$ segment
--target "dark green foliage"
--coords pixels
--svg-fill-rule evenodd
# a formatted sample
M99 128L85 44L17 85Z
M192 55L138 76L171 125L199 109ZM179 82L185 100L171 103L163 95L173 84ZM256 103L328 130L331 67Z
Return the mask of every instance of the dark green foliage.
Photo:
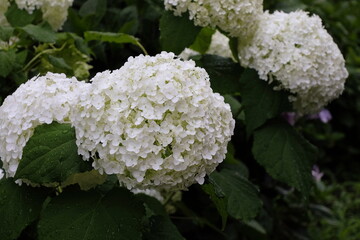
M205 55L201 56L195 57L196 65L205 69L209 75L211 83L211 88L216 92L223 94L235 94L240 92L240 77L242 73L243 69L240 65L234 62L229 58L225 58L220 56L214 55Z
M1 61L0 70L0 76L2 77L6 77L12 72L14 67L16 64L16 54L14 50L12 49L5 51L4 50L0 50L0 63Z
M49 125L41 125L36 128L34 134L27 143L23 151L23 156L15 176L16 179L27 179L34 183L42 184L55 182L59 183L64 181L71 175L75 173L84 172L91 169L91 167L83 161L81 156L78 155L75 134L75 130L68 124L60 124L55 122Z
M30 24L20 28L18 28L28 34L31 38L37 41L41 42L50 43L54 43L56 40L56 35L49 25L45 24L43 25L45 26L40 26Z
M216 185L215 181L211 184L205 184L202 186L202 190L209 195L210 198L213 202L217 210L221 217L222 223L222 229L224 229L226 225L228 217L227 204L227 199L225 198L225 194L218 185Z
M212 36L215 32L215 30L210 28L204 27L206 28L202 28L192 45L191 44L190 49L194 50L200 53L201 54L205 54L209 47L211 43Z
M201 28L193 25L192 21L190 21L187 14L183 14L181 17L175 16L170 12L165 12L160 20L160 32L161 30L160 40L162 48L165 51L173 52L177 54L181 53L185 48L190 46L193 43L201 29Z
M274 118L278 116L283 112L290 111L291 107L287 98L288 97L286 93L281 91L274 91L271 84L270 86L266 81L259 79L257 72L254 70L246 69L242 75L240 80L242 93L242 97L244 108L246 124L246 130L248 135L251 135L253 131L261 126L268 120Z
M3 41L7 41L12 37L14 32L14 28L13 28L9 26L0 26L0 39Z
M153 198L146 195L142 194L135 196L142 201L146 211L145 231L144 232L143 239L152 240L160 240L164 239L175 240L180 240L184 239L179 232L176 227L172 222L162 204L157 200Z
M226 202L226 207L228 214L237 219L246 220L252 219L256 216L260 209L262 205L262 203L258 195L259 189L250 182L243 176L232 170L225 169L220 172L213 172L209 177L210 182L214 187L215 196L211 194L213 198L219 198L215 200L218 209L222 209L224 203L219 200L224 197Z
M91 239L119 239L130 240L141 239L141 221L144 214L145 210L141 202L136 200L132 193L124 189L115 189L103 195L95 191L84 192L76 191L67 191L50 201L42 213L38 226L39 240L81 239L88 240Z
M17 239L20 235L23 230L34 221L38 219L42 206L42 204L47 196L45 191L40 188L35 188L22 185L21 187L14 183L14 179L10 178L0 180L0 225L1 223L0 232L0 239L5 240L10 240Z
M26 10L22 10L18 8L15 4L12 4L9 8L5 15L8 21L11 25L13 27L22 27L31 23L37 19L41 14L40 11L35 11L35 14L29 14Z
M271 176L299 190L306 196L309 194L312 184L311 170L316 158L316 148L307 141L285 122L274 121L267 124L254 132L254 145L252 150L255 158L266 170Z
M97 40L101 42L106 42L122 44L123 43L129 43L137 46L140 47L144 54L146 54L146 51L140 43L138 39L137 39L133 36L127 34L121 33L102 32L88 31L84 33L84 36L86 41Z

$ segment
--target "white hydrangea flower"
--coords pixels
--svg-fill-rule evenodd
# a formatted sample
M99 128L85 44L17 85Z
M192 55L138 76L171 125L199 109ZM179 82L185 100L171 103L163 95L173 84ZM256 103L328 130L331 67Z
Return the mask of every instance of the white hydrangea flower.
M229 38L225 36L225 35L218 31L216 31L212 36L211 43L206 53L220 56L227 58L232 58L232 53L229 46Z
M15 0L16 3L19 9L23 9L27 11L28 13L32 14L34 10L38 9L43 3L44 0Z
M32 14L35 9L41 9L43 15L43 19L47 21L51 25L54 30L59 30L62 26L66 20L68 15L68 8L73 4L73 0L15 0L18 7L25 10L29 13Z
M247 36L253 32L257 25L257 19L263 12L263 0L240 0L236 1L230 0L165 0L165 9L173 11L175 15L180 15L187 11L191 20L194 20L195 25L206 27L204 26L218 27L232 36L236 37L243 36Z
M4 176L4 172L1 168L0 171L0 181Z
M212 36L210 45L207 51L206 50L206 54L211 54L216 55L227 58L233 58L232 53L229 46L229 38L225 36L225 35L218 31L216 31ZM179 55L179 57L185 60L189 60L190 58L191 57L200 54L200 53L191 49L187 48L185 48Z
M180 58L184 60L188 60L192 57L200 54L200 53L196 51L189 48L185 48L178 56Z
M74 78L69 79L63 74L57 74L50 73L41 77L35 77L23 84L11 95L6 98L0 108L0 157L3 163L3 167L8 177L13 177L17 169L19 162L22 157L23 149L29 139L33 134L35 128L42 124L49 124L55 121L62 123L69 123L70 119L70 110L77 102L78 91L86 88L88 84L78 81Z
M272 14L265 12L262 17L258 28L252 40L247 42L239 40L239 55L242 66L253 68L257 70L261 79L267 80L271 80L273 76L281 83L281 87L296 95L290 99L293 103L294 109L300 114L304 114L317 112L330 101L338 97L342 92L344 88L344 83L348 73L345 67L344 59L339 49L331 37L324 28L321 20L317 15L309 16L307 12L302 11L290 12L292 13L276 12Z
M8 24L8 22L5 16L5 12L6 13L8 8L10 4L8 0L0 0L0 26L7 26Z
M193 61L183 61L176 59L173 53L162 52L154 57L140 55L136 58L130 57L123 67L118 70L99 73L92 79L92 88L89 92L83 91L78 107L72 120L76 131L79 152L86 159L94 157L94 168L107 174L117 174L119 181L128 188L146 189L150 188L165 190L183 189L196 182L203 183L205 175L213 171L225 156L227 144L233 134L234 122L229 105L224 103L223 97L213 92L210 86L209 78L205 70L197 67Z
M144 194L155 198L162 203L164 203L164 198L161 194L160 191L159 191L155 189L132 189L131 192L133 192L135 194Z
M53 29L57 30L61 29L68 16L68 8L72 6L73 2L73 0L55 0L57 1L51 0L43 0L43 4L42 4L41 8L43 15L43 19L47 21L51 25Z

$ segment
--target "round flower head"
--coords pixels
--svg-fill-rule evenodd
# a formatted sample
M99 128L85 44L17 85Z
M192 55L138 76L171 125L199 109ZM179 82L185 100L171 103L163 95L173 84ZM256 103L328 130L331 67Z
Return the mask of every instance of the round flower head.
M68 16L68 8L73 4L73 0L43 0L43 4L42 4L41 8L43 15L43 19L47 21L52 27L53 29L57 30L61 29Z
M83 92L77 113L73 122L76 130L79 152L86 160L90 156L94 158L94 168L109 174L117 174L119 181L128 188L169 190L182 189L187 187L195 182L202 183L206 174L212 172L225 156L227 144L233 132L234 124L229 105L224 103L224 99L210 88L209 78L205 70L197 67L193 61L183 61L176 59L174 54L164 52L154 57L140 55L136 58L130 57L123 67L112 72L108 71L97 74L92 80L92 88L90 92Z
M276 12L272 14L265 12L260 21L259 27L256 32L252 40L247 42L239 41L239 57L243 66L253 68L257 70L261 79L268 80L274 77L281 83L280 87L288 90L295 95L290 98L293 103L294 109L300 114L304 114L317 112L330 101L338 97L342 92L344 88L344 82L348 75L342 54L332 38L323 27L321 20L317 15L309 16L305 11L298 11L290 13Z
M19 87L14 93L6 98L0 109L0 157L3 163L3 167L8 177L13 177L17 169L20 160L22 156L23 149L29 139L33 134L35 127L44 124L49 124L55 121L61 123L65 123L69 122L69 116L71 107L77 103L77 91L87 88L85 83L77 81L75 78L69 79L63 74L55 74L49 73L45 76L39 77L35 77Z
M240 0L236 1L230 0L165 0L165 9L174 11L174 15L180 15L183 13L188 11L190 19L194 21L195 25L206 27L204 26L218 27L232 36L236 37L243 36L247 36L253 32L257 25L257 20L263 11L263 0Z
M25 10L29 13L33 13L33 11L37 9L41 9L43 15L43 19L47 21L51 26L55 30L59 30L62 26L66 20L68 15L68 8L73 4L73 0L15 0L18 7Z

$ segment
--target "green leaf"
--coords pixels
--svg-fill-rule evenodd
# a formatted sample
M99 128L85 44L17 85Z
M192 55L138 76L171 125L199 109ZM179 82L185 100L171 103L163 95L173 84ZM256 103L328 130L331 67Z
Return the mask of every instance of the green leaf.
M180 17L178 16L174 16L172 12L166 11L163 15L160 20L160 41L163 51L173 52L176 54L180 54L185 48L190 46L193 43L201 29L201 27L195 26L189 18L188 14L184 14Z
M79 15L82 17L91 16L95 16L100 18L105 15L107 4L107 2L102 0L87 0L86 2L82 4L80 9L79 11Z
M261 164L272 177L287 184L296 188L307 196L313 183L311 173L312 166L316 159L317 151L315 147L306 140L293 128L285 122L276 121L272 121L255 131L254 136L254 142L252 151L256 160Z
M57 57L50 55L47 56L50 63L55 67L60 69L69 70L71 71L73 69L65 62L64 58Z
M46 24L43 25L43 26L30 24L23 27L19 28L20 29L27 33L31 38L40 42L52 43L56 41L56 34L51 28L51 27Z
M84 162L77 152L77 147L76 142L75 131L70 124L60 124L55 122L49 125L41 125L36 128L33 136L29 140L23 150L23 156L18 167L15 177L17 179L27 179L34 183L45 184L43 183L63 182L71 175L75 173L84 172L90 169L89 163Z
M0 240L10 240L17 239L20 235L22 231L30 224L38 218L44 201L46 197L43 190L39 188L34 188L23 185L19 186L15 184L14 179L9 178L0 180Z
M236 174L235 173L244 177L247 178L249 177L249 171L247 167L244 163L239 160L235 158L235 149L234 145L230 142L227 147L227 151L225 159L223 163L222 162L222 167L225 168L232 170L234 174Z
M117 188L103 195L96 191L66 191L59 196L52 199L43 211L38 226L39 240L75 240L79 239L86 240L94 239L121 240L134 240L141 239L141 223L145 210L140 201L136 200L133 194L126 189L121 188Z
M240 62L238 52L238 38L230 37L229 44L230 49L234 58L238 62Z
M224 96L224 101L230 105L232 114L234 115L232 116L238 116L240 114L242 107L241 103L234 97L231 95L227 94L225 95Z
M0 76L3 77L7 77L13 70L16 65L16 54L14 49L7 50L9 51L0 50Z
M21 69L25 63L28 56L29 52L28 50L23 50L16 53L16 61L19 69Z
M11 37L13 36L14 28L6 26L0 26L0 40L4 41L8 41L10 38Z
M157 215L164 216L168 216L166 211L164 207L156 198L148 196L148 195L140 193L141 194L136 194L135 197L142 202L147 210L147 211L150 210L150 215L148 212L148 215L149 217Z
M115 23L112 18L111 20L113 27L116 23L119 29L119 32L130 34L135 34L138 32L139 26L139 16L138 9L135 5L131 5L127 7L124 7L126 8L119 10L114 8L110 9L112 10L112 14L116 14L117 18L117 20Z
M103 19L106 13L107 7L107 1L101 0L87 0L86 2L82 4L80 9L78 13L81 18L78 20L87 27L83 30L91 29L94 29L94 26L97 26ZM113 17L112 20L114 20Z
M11 25L13 27L21 27L31 23L33 21L34 21L37 16L37 14L29 14L26 10L22 10L18 8L16 4L11 4L6 13L5 14L6 17L8 21Z
M14 82L15 83L19 86L20 85L23 83L27 82L28 80L27 74L21 71L17 71L19 72L15 72L11 73L10 77Z
M205 69L209 75L212 89L216 92L223 94L234 94L240 92L240 82L239 82L243 69L238 63L234 63L231 58L225 58L220 56L214 55L204 55L195 60L197 65Z
M205 54L211 44L212 36L215 32L215 30L207 27L204 28L203 27L197 36L194 42L190 47L191 49L196 51L202 54Z
M107 179L108 175L106 174L100 174L98 170L93 169L93 170L81 173L76 173L72 175L63 182L62 181L61 187L64 188L70 185L77 184L78 184L81 190L87 191L91 189L101 185L105 183Z
M144 233L143 240L161 240L165 239L174 240L182 240L184 239L179 232L175 225L171 221L162 204L156 199L143 194L139 194L135 196L143 202L145 208L147 212L147 216L148 220L147 225L147 229Z
M88 31L84 33L84 36L86 41L97 40L102 42L119 43L117 44L129 43L137 46L141 48L142 51L146 54L147 54L145 49L144 48L140 43L136 37L123 33L100 32L93 31Z
M227 211L232 217L246 221L252 219L257 215L259 211L262 206L262 202L258 195L259 189L244 177L237 172L235 172L229 169L224 169L220 172L213 172L209 177L210 184L214 185L216 196L212 195L213 198L217 197L218 198L225 198L226 200ZM215 201L220 201L219 199Z
M88 55L80 50L86 51L87 50L81 41L71 34L58 34L59 37L57 41L56 45L51 44L42 44L36 47L36 54L41 55L40 60L40 64L36 66L36 69L39 73L44 74L48 72L64 73L68 76L74 76L80 80L86 79L90 76L89 69L93 68L88 63L91 59ZM76 43L78 39L79 44Z
M222 223L222 230L224 230L225 229L228 216L227 207L227 202L225 196L224 198L224 194L222 197L217 195L213 184L205 184L201 186L202 190L209 195L210 198L213 202L217 210L221 217Z
M251 135L253 131L257 128L261 126L268 120L278 116L282 112L291 110L288 99L288 95L284 92L280 91L274 91L273 86L269 85L266 81L259 79L258 75L256 71L251 69L246 69L242 75L240 80L242 97L245 114L246 128L248 135Z
M179 232L175 226L170 220L168 217L161 216L157 215L158 216L153 216L149 219L150 223L150 227L151 229L149 233L146 233L143 239L146 240L165 240L163 239L170 240L184 240L184 239Z

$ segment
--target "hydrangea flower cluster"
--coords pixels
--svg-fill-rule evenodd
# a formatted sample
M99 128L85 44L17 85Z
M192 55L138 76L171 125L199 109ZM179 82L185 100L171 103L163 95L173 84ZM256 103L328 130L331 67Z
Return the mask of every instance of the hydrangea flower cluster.
M75 106L78 101L77 96L78 89L83 89L87 87L85 83L77 81L75 78L69 79L63 74L55 74L49 73L41 77L35 77L19 87L14 93L6 98L3 104L0 108L0 157L3 163L3 167L8 177L13 177L17 169L19 162L22 157L23 149L29 139L33 134L36 127L42 124L49 124L54 121L61 123L69 123L71 109Z
M286 89L293 95L289 98L298 114L303 115L317 112L329 102L337 97L343 92L345 81L348 75L342 54L332 38L323 27L321 20L317 15L309 16L307 12L301 11L286 13L277 11L272 14L263 10L262 1L250 1L240 0L235 2L227 0L216 1L206 0L164 0L166 10L174 11L174 15L180 15L185 12L189 13L190 19L194 20L194 25L216 27L226 32L231 36L239 38L238 48L240 61L242 66L256 69L262 79L272 82L274 78L280 82L280 86L275 89ZM186 48L179 56L186 59L198 53ZM219 45L213 54L223 54L222 47Z
M146 56L131 57L120 70L100 72L91 80L92 84L78 81L74 78L69 79L63 74L48 74L42 77L36 77L21 85L12 95L7 97L0 109L0 155L7 177L14 176L22 156L24 146L33 134L36 127L42 124L49 124L55 121L61 123L71 123L75 128L79 153L85 160L94 159L93 167L102 174L116 174L121 184L136 192L157 193L161 191L183 189L196 182L203 183L205 175L213 171L225 157L227 145L234 130L234 122L229 105L224 103L224 98L210 88L209 77L204 69L196 67L194 62L177 59L173 53L164 52L154 57ZM69 184L75 181L83 184L84 177L91 178L92 174L81 174L69 180ZM103 179L96 175L96 183Z
M42 4L41 8L43 15L43 19L47 21L52 27L53 29L57 30L61 29L68 16L68 8L73 5L73 0L55 0L57 1L51 0L43 0L43 4Z
M281 83L280 87L290 91L293 95L290 100L293 102L294 109L300 114L305 114L317 112L330 101L338 97L342 92L344 88L344 83L348 73L345 67L344 59L339 49L331 37L324 28L321 20L317 15L309 16L307 12L300 11L290 13L276 12L272 14L266 12L262 15L259 26L256 31L251 41L239 41L239 57L243 66L256 69L262 79L271 81L273 76Z
M206 54L211 54L221 56L227 58L232 58L232 53L229 46L229 38L225 36L225 35L218 31L215 31L215 32L212 36L210 45L207 51L206 50ZM193 56L200 54L200 53L189 48L185 48L179 55L179 57L185 60L191 59L189 58Z
M164 3L167 10L174 11L174 15L180 15L188 11L191 20L194 20L195 25L202 26L218 27L232 36L247 36L254 31L257 25L258 16L262 14L263 10L263 0L240 0L236 1L230 0L165 0Z
M223 97L212 91L207 73L204 69L196 67L194 61L183 61L176 59L174 54L164 52L153 57L141 55L135 58L130 57L123 67L118 70L99 73L92 79L90 92L82 91L80 98L79 107L72 120L76 130L79 152L86 159L94 157L94 168L107 174L117 174L119 181L129 189L133 188L144 189L151 188L164 190L171 189L183 189L196 182L203 183L206 174L212 172L225 156L227 144L233 134L234 122L229 105L224 103Z
M57 30L61 29L62 25L63 25L67 18L68 13L68 9L72 4L74 0L19 0L15 0L15 2L20 9L25 9L28 13L32 14L35 9L41 9L43 15L43 19L47 21L51 25L53 29ZM8 6L11 0L0 0L0 13L5 13L7 9L2 6ZM2 23L1 16L0 17L0 23ZM3 8L5 9L3 12Z

